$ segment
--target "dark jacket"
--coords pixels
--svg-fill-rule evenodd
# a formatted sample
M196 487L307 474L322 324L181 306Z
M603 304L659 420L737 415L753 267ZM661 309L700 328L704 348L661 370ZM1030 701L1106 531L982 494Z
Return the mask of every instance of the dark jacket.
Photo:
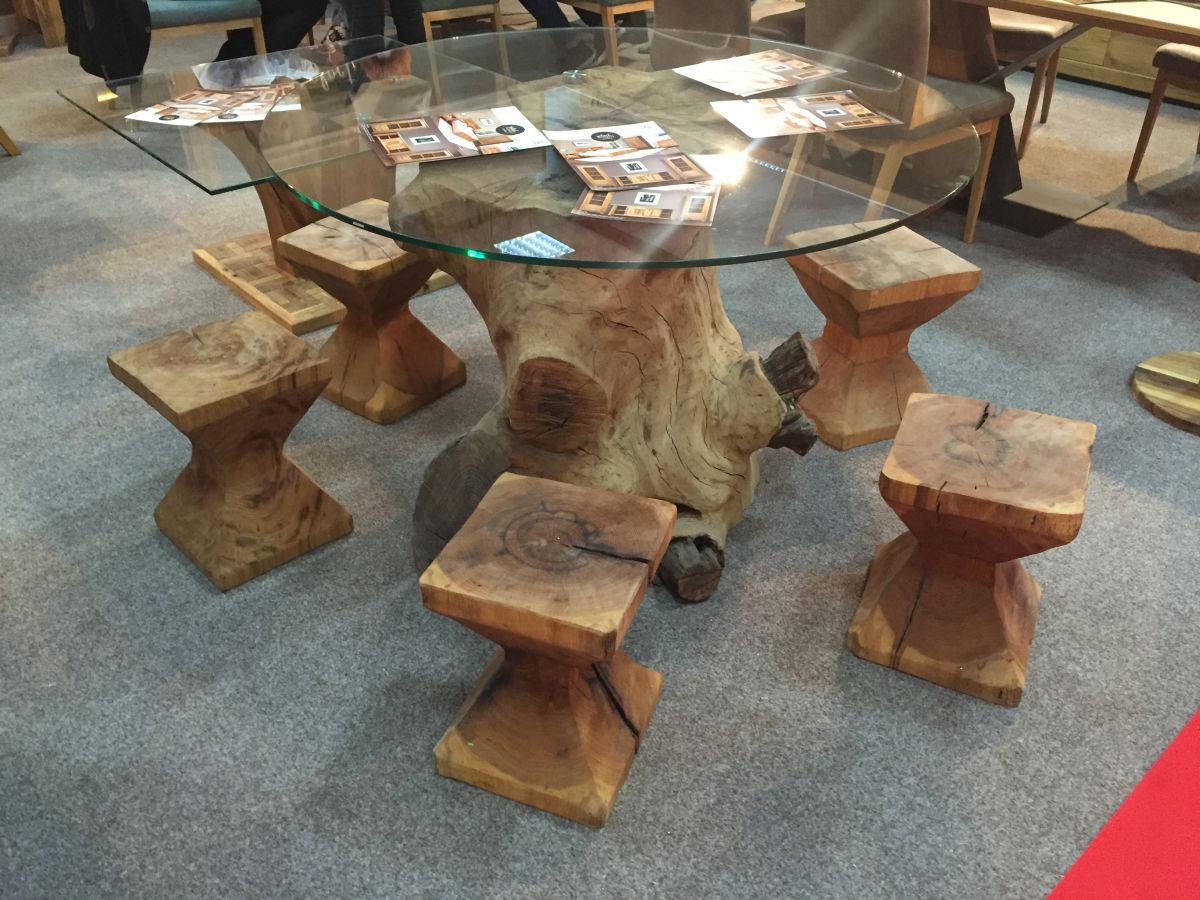
M150 17L146 0L60 0L66 30L68 50L79 58L81 67L86 71L107 81L140 75L150 47Z

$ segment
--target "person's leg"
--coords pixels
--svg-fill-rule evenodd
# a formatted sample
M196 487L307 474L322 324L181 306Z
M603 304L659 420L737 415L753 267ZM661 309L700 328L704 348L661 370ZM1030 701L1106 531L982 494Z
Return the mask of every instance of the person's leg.
M384 0L345 0L344 5L348 33L346 37L350 39L382 35L384 30Z
M539 28L568 28L570 24L555 0L518 0L529 14L533 16Z
M390 9L397 33L397 40L405 44L417 44L424 43L426 38L423 21L423 12L421 0L390 0Z
M260 0L263 27L267 51L271 52L292 49L298 46L310 29L314 27L325 12L326 0ZM251 29L239 29L230 33L229 37L218 53L217 60L221 60L253 55L255 51Z

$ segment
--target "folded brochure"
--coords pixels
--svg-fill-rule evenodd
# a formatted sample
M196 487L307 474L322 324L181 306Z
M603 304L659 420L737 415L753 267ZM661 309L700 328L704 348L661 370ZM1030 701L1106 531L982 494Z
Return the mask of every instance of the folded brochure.
M386 165L390 166L509 152L547 146L551 142L515 107L501 107L465 112L429 113L364 123L363 129L373 148Z
M899 119L872 109L847 90L821 94L767 99L727 101L713 101L710 106L750 138L763 138L782 135L844 131L887 125L902 124Z
M289 83L271 86L219 91L199 89L189 91L170 100L131 113L125 118L137 121L155 122L188 127L204 122L238 122L261 121L274 109L299 108L293 102L280 103L297 85Z
M608 219L629 219L641 221L700 226L712 226L720 187L717 183L670 185L661 187L611 191L586 190L571 213L581 216Z
M629 125L562 131L546 131L546 137L592 191L612 191L688 183L707 180L710 175L679 148L678 144L655 123L650 121Z
M786 51L776 49L676 68L675 72L728 93L744 97L793 86L844 72L843 70L808 60Z

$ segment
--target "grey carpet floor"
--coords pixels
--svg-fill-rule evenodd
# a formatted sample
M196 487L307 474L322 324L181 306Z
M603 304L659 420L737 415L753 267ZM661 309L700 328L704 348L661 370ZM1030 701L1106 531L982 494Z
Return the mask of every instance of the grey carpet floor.
M498 391L497 366L481 322L457 287L418 302L417 311L468 363L467 386L387 429L321 400L295 431L289 452L356 516L354 534L222 596L157 532L150 513L188 455L185 440L105 371L109 351L245 308L190 261L190 249L262 227L251 192L209 198L56 98L51 88L88 80L64 53L22 46L0 65L0 121L26 152L0 164L0 897L72 897L1035 897L1049 890L1198 705L1200 648L1200 440L1151 418L1128 397L1127 375L1148 354L1200 346L1197 234L1200 188L1191 166L1200 114L1165 108L1137 191L1123 182L1145 101L1062 81L1050 122L1033 137L1025 172L1113 200L1110 207L1038 241L983 223L974 246L960 244L961 217L942 212L920 229L983 267L982 286L914 337L912 351L937 388L1099 423L1086 521L1076 542L1028 561L1045 590L1024 703L1004 710L856 659L843 644L873 550L902 527L876 493L886 444L839 453L820 446L806 459L768 452L759 498L729 541L729 568L713 601L684 607L655 587L625 641L629 654L666 675L662 703L607 828L590 830L436 776L430 751L492 651L486 641L422 609L408 557L408 520L423 466L488 409ZM814 335L822 321L783 262L721 270L728 311L752 348L768 350L798 327ZM211 41L160 41L148 67L161 69L211 57ZM1023 105L1028 77L1010 84Z

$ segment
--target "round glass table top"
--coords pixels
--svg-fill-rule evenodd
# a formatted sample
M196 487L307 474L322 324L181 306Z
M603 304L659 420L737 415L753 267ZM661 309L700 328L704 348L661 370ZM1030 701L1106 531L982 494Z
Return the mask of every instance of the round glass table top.
M260 150L276 176L315 208L410 245L480 258L587 268L647 268L730 264L818 250L887 230L937 208L966 185L979 163L979 139L953 102L921 82L847 57L777 42L690 32L569 28L476 35L443 40L352 59L321 73L291 94L289 108L272 111L261 129Z

